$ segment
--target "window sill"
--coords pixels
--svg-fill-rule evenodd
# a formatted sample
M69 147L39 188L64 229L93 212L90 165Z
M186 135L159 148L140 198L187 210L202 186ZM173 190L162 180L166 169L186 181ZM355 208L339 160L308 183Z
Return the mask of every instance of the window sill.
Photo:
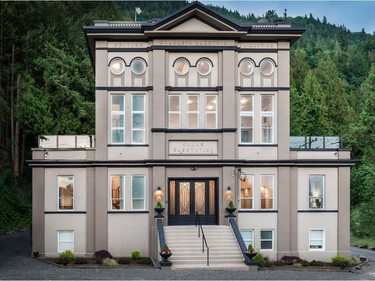
M136 210L128 211L121 210L119 211L107 211L108 214L146 214L150 212L145 210L135 211Z

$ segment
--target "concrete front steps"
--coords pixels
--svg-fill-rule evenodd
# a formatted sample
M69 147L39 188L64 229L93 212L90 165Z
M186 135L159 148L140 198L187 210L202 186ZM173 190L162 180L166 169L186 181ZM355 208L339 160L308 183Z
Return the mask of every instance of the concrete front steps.
M164 229L166 243L172 251L172 255L169 259L172 263L172 269L197 268L229 270L249 270L249 267L244 263L244 259L241 251L231 227L222 225L218 226L204 225L203 228L209 249L209 266L207 266L207 252L205 247L205 253L202 253L202 236L198 239L198 228L194 226L165 226Z

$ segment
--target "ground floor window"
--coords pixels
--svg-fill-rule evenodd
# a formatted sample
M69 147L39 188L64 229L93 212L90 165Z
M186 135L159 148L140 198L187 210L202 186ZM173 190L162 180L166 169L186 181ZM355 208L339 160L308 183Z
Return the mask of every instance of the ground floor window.
M247 249L250 244L255 248L254 241L254 231L249 229L241 229L240 231L243 239Z
M136 176L132 176L132 209L135 210L145 210L145 195L146 181L146 177L143 175L134 175Z
M324 250L325 231L321 229L310 229L309 232L309 249L312 250Z
M59 230L58 233L58 252L63 252L68 250L74 252L74 231L72 230Z
M261 250L273 250L273 230L261 230L260 233L260 238Z

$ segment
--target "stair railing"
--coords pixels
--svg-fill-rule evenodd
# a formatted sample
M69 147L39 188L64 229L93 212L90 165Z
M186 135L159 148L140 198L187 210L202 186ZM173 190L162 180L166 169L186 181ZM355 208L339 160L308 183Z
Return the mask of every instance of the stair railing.
M202 233L202 253L204 253L204 247L206 247L207 257L207 266L209 266L209 248L205 236L201 222L199 214L196 211L196 227L198 227L198 238L200 238L201 231Z

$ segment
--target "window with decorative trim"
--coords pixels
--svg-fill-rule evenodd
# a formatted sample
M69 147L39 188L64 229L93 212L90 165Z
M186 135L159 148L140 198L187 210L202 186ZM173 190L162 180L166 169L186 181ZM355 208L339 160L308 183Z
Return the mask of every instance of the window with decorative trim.
M254 175L241 175L240 180L240 209L244 210L249 209L253 209L253 194L254 188L253 190L254 182Z
M272 230L261 230L260 233L260 242L261 246L260 249L266 251L272 251L274 248L274 231Z
M73 210L74 208L74 176L70 175L65 175L61 176L58 176L58 209L61 210Z
M309 208L312 209L323 209L324 207L324 190L325 176L323 175L309 175Z
M74 252L74 231L72 230L58 230L57 233L57 248L59 253L66 251L69 251L67 250Z
M144 175L132 175L132 210L145 210L146 206L145 194L146 192L146 176Z
M323 229L310 229L309 232L309 250L313 251L316 250L321 250L321 251L325 249L325 230Z
M209 129L213 129L217 128L218 118L218 98L217 94L195 93L178 93L174 94L170 94L168 98L168 127L171 129L178 129L182 128L195 129L202 128Z
M240 129L241 127L240 136L240 143L247 144L252 144L254 141L254 133L253 128L254 112L253 103L254 99L254 95L241 95L240 98Z
M261 124L261 141L259 141L263 144L270 144L274 143L274 100L273 95L261 95L261 110L260 114Z

